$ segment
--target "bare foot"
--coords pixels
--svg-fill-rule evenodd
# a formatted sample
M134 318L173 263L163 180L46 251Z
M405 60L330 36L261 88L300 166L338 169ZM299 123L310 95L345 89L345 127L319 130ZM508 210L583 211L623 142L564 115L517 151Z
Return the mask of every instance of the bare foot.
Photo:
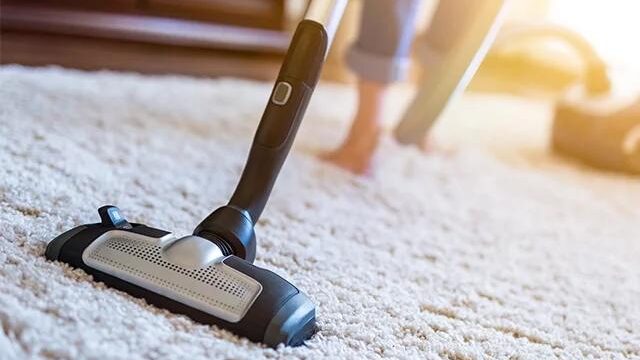
M355 174L367 174L371 169L373 157L379 141L380 136L382 132L382 112L383 100L388 86L385 84L361 80L358 85L358 92L359 98L357 111L349 131L347 138L344 142L338 149L326 154L320 156L321 159L332 163Z
M380 135L381 131L377 130L368 134L359 133L358 136L351 136L336 150L320 155L321 159L331 163L355 174L362 175L369 174L371 171L373 159Z

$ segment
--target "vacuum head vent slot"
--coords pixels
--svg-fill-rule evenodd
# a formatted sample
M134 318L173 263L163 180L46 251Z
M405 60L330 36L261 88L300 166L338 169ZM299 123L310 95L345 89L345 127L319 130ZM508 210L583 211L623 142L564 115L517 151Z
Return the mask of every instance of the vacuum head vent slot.
M114 230L104 234L93 242L83 253L83 261L90 267L194 308L230 322L237 322L241 320L262 290L260 283L221 262L203 268L189 269L169 261L162 256L163 247L168 246L157 239L122 231Z

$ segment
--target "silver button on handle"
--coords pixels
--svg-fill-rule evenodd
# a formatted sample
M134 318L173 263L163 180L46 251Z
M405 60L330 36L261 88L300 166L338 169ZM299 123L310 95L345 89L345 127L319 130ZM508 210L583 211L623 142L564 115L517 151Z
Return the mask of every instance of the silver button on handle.
M279 81L276 86L271 99L274 104L279 105L285 105L289 99L292 91L292 85L284 81Z

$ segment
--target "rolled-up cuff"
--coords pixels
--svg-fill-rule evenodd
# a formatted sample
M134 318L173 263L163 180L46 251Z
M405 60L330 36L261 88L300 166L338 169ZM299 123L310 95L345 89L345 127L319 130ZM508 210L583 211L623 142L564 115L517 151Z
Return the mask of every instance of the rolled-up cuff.
M406 78L410 64L410 58L406 57L395 57L377 54L364 51L356 46L351 46L346 55L346 61L348 65L360 78L370 81L382 83L389 83L403 80Z

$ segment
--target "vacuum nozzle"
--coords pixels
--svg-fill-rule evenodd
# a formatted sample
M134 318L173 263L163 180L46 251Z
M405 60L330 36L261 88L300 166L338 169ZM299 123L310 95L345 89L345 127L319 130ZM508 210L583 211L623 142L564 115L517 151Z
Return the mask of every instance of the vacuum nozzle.
M151 304L188 316L201 323L217 325L257 342L262 342L273 347L282 344L294 346L299 345L311 336L315 330L315 307L308 298L289 282L272 272L258 267L234 255L225 255L217 243L205 238L193 235L177 238L169 232L130 222L128 228L119 226L120 222L103 222L79 226L60 235L48 244L46 254L48 259L66 262L91 274L96 280L140 298L144 298ZM120 213L114 206L102 207L101 215L108 209Z

